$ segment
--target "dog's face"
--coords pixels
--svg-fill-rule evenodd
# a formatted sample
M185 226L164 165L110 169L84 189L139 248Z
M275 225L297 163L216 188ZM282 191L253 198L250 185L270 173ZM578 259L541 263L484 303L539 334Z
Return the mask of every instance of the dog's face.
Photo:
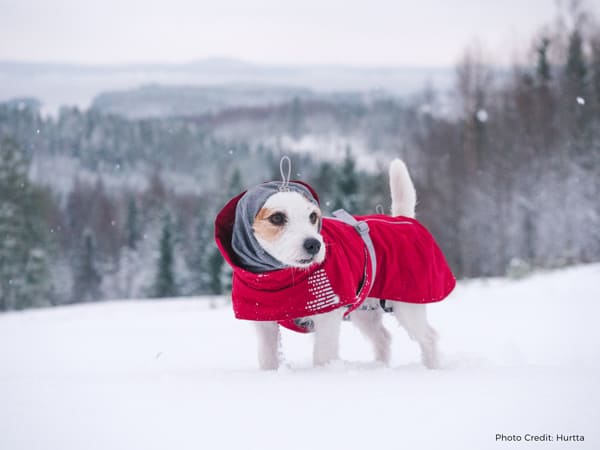
M321 212L319 208L299 192L278 192L269 197L256 216L253 225L254 234L258 242L266 252L279 261L287 266L299 268L306 268L316 263L321 263L325 257L325 247L322 237L319 232L321 221Z

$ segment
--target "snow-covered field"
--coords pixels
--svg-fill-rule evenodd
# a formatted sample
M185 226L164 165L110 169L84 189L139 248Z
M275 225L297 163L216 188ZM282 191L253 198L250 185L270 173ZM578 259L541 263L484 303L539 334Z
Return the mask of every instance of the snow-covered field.
M342 325L342 360L324 368L311 368L311 337L285 332L283 340L286 363L278 372L260 372L256 369L254 336L249 323L234 320L230 308L208 309L206 299L163 301L121 301L0 315L0 450L224 449L492 449L501 448L600 449L600 264L559 271L539 274L520 281L495 280L462 282L449 300L430 307L430 319L441 334L445 360L445 369L431 372L421 367L416 347L387 315L387 324L394 336L393 361L389 369L370 363L370 348L349 322ZM495 442L496 433L517 434L584 435L585 442Z

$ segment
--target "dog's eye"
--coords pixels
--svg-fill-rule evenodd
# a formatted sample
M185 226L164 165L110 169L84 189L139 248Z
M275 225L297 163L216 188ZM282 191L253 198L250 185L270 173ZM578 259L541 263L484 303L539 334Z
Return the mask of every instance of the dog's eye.
M309 217L311 224L316 224L318 220L318 214L316 212L312 212Z
M286 221L286 216L282 213L274 213L267 219L271 222L270 223L274 225L279 226L283 225Z

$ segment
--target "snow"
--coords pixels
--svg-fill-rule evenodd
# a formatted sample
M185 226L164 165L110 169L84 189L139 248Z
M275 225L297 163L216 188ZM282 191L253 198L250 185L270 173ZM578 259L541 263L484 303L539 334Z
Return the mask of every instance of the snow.
M333 133L307 133L298 138L295 138L287 134L270 139L266 139L264 143L269 146L284 148L293 154L305 155L309 155L320 161L325 161L334 162L343 160L348 148L350 148L353 156L356 158L356 165L358 169L373 173L379 169L378 163L383 160L387 161L390 157L380 149L373 149L369 147L365 137L353 136L355 137L343 136Z
M486 110L482 109L480 109L476 112L476 116L478 121L483 123L487 122L488 118L488 114Z
M0 318L0 449L235 449L476 449L517 448L588 449L600 447L600 330L597 324L600 311L600 264L535 274L520 280L499 279L462 281L449 299L430 307L430 319L440 332L445 359L443 370L430 371L420 366L417 348L386 314L386 324L394 335L392 367L385 368L371 362L370 348L348 321L342 325L341 360L321 369L311 367L311 337L284 331L283 342L286 363L278 372L261 372L256 369L254 333L250 323L234 320L230 308L212 299L118 301L3 314ZM495 434L576 434L585 436L585 442L495 442Z
M578 96L576 99L577 103L580 105L585 105L585 103L586 103L584 98Z
M54 155L50 157L39 155L34 158L30 167L29 174L30 180L36 184L50 187L55 191L66 196L73 188L74 180L78 179L83 182L92 185L101 180L107 190L127 189L136 192L140 192L147 188L149 179L152 169L144 165L138 165L132 168L125 169L119 164L109 167L115 170L100 169L93 171L83 165L73 157ZM161 173L161 179L173 190L178 193L198 193L200 189L197 177L165 168Z

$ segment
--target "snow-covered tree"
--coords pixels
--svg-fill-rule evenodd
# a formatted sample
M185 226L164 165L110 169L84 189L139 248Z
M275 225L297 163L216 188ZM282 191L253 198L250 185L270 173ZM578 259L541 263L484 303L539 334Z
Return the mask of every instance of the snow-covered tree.
M198 295L212 292L210 288L210 275L208 270L210 259L210 254L214 248L213 229L212 221L205 214L200 214L196 221L194 233L192 238L191 249L191 253L188 262L189 283L188 284L190 294Z
M97 267L96 254L96 247L93 233L90 229L86 229L83 234L81 246L78 250L74 268L74 280L72 298L72 303L83 302L89 302L99 300L101 297L100 285L101 287L102 277Z
M138 208L135 200L133 197L129 197L127 204L126 230L127 247L131 250L135 250L138 242L140 238L140 229Z
M229 180L227 192L226 199L229 199L236 195L240 194L244 189L243 180L242 175L238 167L236 166L233 171L231 175Z
M43 200L44 198L38 190L32 186L27 177L28 162L22 150L12 140L2 139L0 144L0 310L19 309L34 306L42 306L51 304L52 284L47 259L48 241L42 214L44 209Z
M220 295L224 293L227 288L224 277L224 266L226 266L225 261L216 247L210 254L208 261L208 267L206 267L209 277L209 286L210 290L213 294Z
M567 59L565 69L565 71L572 90L579 95L583 95L583 91L586 80L587 70L583 47L584 44L580 29L574 29L569 37Z

